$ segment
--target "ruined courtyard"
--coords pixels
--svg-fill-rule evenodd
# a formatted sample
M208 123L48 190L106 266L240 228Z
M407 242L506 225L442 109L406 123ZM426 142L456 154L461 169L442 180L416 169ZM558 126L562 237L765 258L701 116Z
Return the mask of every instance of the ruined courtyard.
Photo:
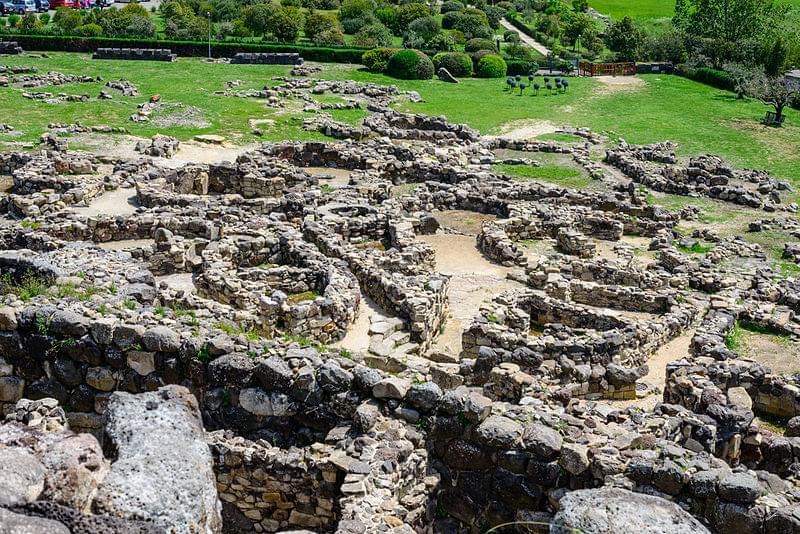
M100 128L54 122L35 147L0 150L0 173L6 193L0 199L0 357L0 456L0 519L42 521L41 532L108 532L273 532L408 533L507 532L591 532L592 510L603 505L625 509L633 530L637 515L676 519L663 532L800 533L800 320L800 227L792 184L763 170L739 168L718 155L680 156L673 142L638 145L587 129L540 122L490 136L440 117L398 111L397 104L423 98L394 86L318 77L329 66L306 63L254 94L230 79L219 98L258 98L287 113L302 110L301 129L326 139L267 141L240 146L210 135L186 142L161 134L145 140ZM7 86L42 100L67 98L30 89L59 79L58 74L18 71L7 74ZM156 121L166 105L144 95L134 121ZM536 174L550 165L569 170L577 188ZM108 95L139 94L134 83L109 83ZM361 109L360 122L337 120L331 109Z

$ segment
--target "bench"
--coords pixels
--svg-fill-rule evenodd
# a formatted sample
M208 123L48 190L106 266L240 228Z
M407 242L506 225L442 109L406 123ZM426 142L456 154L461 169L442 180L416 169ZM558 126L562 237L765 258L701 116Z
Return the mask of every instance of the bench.
M781 115L780 119L776 119L776 113L772 111L767 111L763 120L762 121L763 124L773 126L781 126L785 120L785 116Z

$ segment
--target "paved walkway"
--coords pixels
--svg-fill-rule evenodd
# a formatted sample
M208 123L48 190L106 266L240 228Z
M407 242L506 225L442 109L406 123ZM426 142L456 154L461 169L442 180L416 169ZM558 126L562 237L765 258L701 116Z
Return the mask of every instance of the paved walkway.
M505 28L517 32L520 37L522 42L534 49L539 53L546 57L552 52L549 49L531 37L517 29L513 24L504 18L501 18L500 24Z

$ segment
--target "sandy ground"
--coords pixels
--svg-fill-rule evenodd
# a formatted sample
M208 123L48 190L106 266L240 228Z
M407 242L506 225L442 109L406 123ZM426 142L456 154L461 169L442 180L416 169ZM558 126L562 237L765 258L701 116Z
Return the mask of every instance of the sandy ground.
M484 136L489 138L496 137L500 137L512 139L524 140L533 139L540 135L556 132L560 128L550 121L542 120L520 120L507 123L502 126L498 134L493 136Z
M646 82L641 78L637 76L597 76L592 78L598 81L602 84L597 93L601 95L615 93L623 91L634 91L642 89L646 86Z
M305 167L302 169L314 176L331 176L334 178L318 178L321 185L326 184L334 188L339 188L349 186L349 181L352 171L345 169L322 167Z
M663 398L663 390L666 378L666 367L668 363L688 356L689 346L695 330L690 329L659 348L656 352L648 361L649 372L640 381L648 385L652 393L646 397L639 399L627 401L603 401L619 408L638 407L644 410L652 410Z
M433 248L436 254L436 271L451 276L449 294L449 318L442 333L436 338L431 350L457 355L461 352L461 333L471 322L481 304L504 291L523 287L518 283L505 278L512 269L491 263L478 251L474 236L466 236L442 234L430 235L418 236L418 239L427 243Z
M369 347L370 338L369 333L370 323L370 317L374 314L385 316L389 315L383 310L371 299L362 293L360 306L354 324L352 325L343 339L333 344L332 346L346 349L352 352L366 352Z
M112 191L107 191L91 200L87 207L72 207L70 208L74 213L86 216L105 215L129 215L135 212L139 204L136 196L136 192L134 188L119 188Z
M173 274L155 277L157 285L165 282L171 289L181 289L188 294L197 292L193 281L193 277L192 273L176 273Z
M449 210L445 211L434 211L433 214L440 224L440 225L468 235L475 236L479 233L482 222L496 219L496 216L461 210Z
M210 163L224 161L234 161L242 153L256 148L257 144L241 145L235 145L227 143L220 145L211 144L194 141L182 141L177 152L173 158L152 158L161 165L174 168L190 163ZM136 152L134 148L138 142L147 139L129 135L80 134L69 139L87 147L94 153L99 156L117 157L131 159L143 157L141 153Z
M786 339L773 335L744 331L742 335L742 347L739 351L740 354L770 368L775 373L779 374L796 373L800 368L800 346Z

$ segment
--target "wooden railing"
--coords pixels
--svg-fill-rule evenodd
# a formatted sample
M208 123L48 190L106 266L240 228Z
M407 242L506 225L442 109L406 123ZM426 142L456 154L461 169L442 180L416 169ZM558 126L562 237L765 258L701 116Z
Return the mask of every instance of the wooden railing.
M635 62L605 63L593 63L586 61L582 61L579 66L579 74L583 76L597 76L601 75L622 76L635 75L637 71Z

